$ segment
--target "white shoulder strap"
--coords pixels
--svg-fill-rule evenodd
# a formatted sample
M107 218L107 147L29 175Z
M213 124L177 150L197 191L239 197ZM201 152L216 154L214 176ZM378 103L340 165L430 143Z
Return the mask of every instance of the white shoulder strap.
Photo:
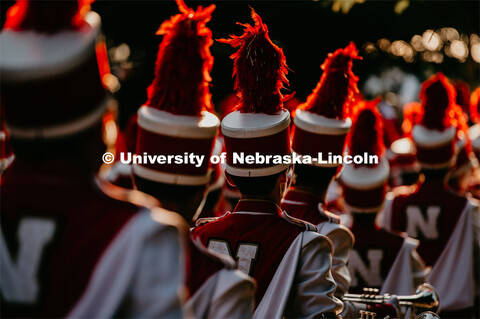
M459 309L469 307L473 305L474 289L472 262L473 246L472 216L475 209L479 209L468 201L449 240L442 253L432 268L432 270L428 277L429 282L434 286L438 293L440 298L440 310Z

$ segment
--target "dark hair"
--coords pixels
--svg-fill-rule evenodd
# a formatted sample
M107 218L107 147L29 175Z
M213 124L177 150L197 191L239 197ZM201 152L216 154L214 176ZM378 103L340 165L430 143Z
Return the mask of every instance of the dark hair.
M282 172L272 175L261 177L241 177L237 176L229 175L235 185L243 196L268 196L274 189L277 183L278 178L286 171L282 171Z
M150 195L153 196L162 202L162 201L169 202L175 202L179 203L187 201L201 193L205 190L206 185L192 186L170 184L153 181L142 178L138 176L134 175L134 179L137 189Z
M295 178L295 185L301 185L306 186L314 189L325 190L327 189L332 179L337 173L337 167L322 167L310 165L302 164L296 164L294 168Z

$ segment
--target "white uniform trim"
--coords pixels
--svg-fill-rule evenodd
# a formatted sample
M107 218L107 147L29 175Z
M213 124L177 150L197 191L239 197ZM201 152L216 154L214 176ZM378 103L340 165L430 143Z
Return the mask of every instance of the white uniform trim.
M328 238L315 232L305 231L298 235L284 256L266 292L254 313L252 318L283 318L287 309L289 316L311 318L322 313L331 312L340 313L343 304L333 296L335 285L330 272L332 244Z
M258 138L273 135L282 131L290 125L290 113L284 109L275 114L271 115L264 113L243 113L239 111L235 111L228 114L222 121L221 127L223 135L232 138Z
M422 125L415 125L412 132L413 139L416 144L422 147L427 148L434 148L445 145L452 141L456 134L456 127L449 127L445 129L445 130L441 132L436 130L431 130L427 128Z
M213 114L203 110L200 116L194 115L181 115L173 114L169 112L163 111L144 105L138 109L138 125L142 128L148 131L162 135L171 136L180 138L201 139L212 138L216 135L218 127L220 126L220 120Z
M111 168L106 175L106 179L110 182L114 183L117 179L123 176L127 177L131 177L132 173L132 165L130 164L125 164L121 162L115 162L115 163Z
M302 129L311 133L322 135L343 135L347 134L352 124L350 117L344 120L328 118L305 110L297 110L295 114L294 123L296 126Z
M140 165L135 165L135 163L132 167L133 174L146 179L158 182L170 184L187 185L204 185L208 183L210 179L210 175L208 173L204 175L185 175L162 172L147 168Z
M256 285L253 279L238 270L222 269L209 278L191 298L185 303L184 308L185 314L193 314L194 318L244 318L251 317L253 310L254 297Z
M384 282L381 289L380 294L386 293L400 295L408 295L412 294L415 288L414 281L414 277L424 277L428 274L428 269L423 273L418 273L414 270L411 259L413 253L419 245L419 241L410 237L406 237L402 246L396 257Z
M353 164L351 165L344 165L343 170L340 177L343 183L352 188L362 190L367 190L382 186L389 177L389 165L387 159L384 157L382 157L380 163L376 166L368 166L362 165L356 168Z
M147 295L155 292L158 299L163 302L157 303L151 303L143 299L143 309L136 308L139 312L129 314L136 317L164 317L181 315L179 306L182 297L181 284L184 280L183 260L183 252L178 231L175 227L157 223L152 220L148 211L144 211L139 213L128 222L115 238L105 251L96 266L85 291L83 295L67 316L69 318L110 318L114 316L120 305L129 292L137 288ZM161 266L154 264L148 273L139 273L137 268L147 242L154 238L160 239L164 245L157 247L148 253L155 253L157 257L164 257L170 266L161 271L169 271L168 277L170 281L165 281L156 287L150 287L154 284L148 280L142 282L150 286L136 287L142 281L136 281L137 277L144 280L150 275L158 280L160 276L152 276L155 272L153 268ZM146 256L146 260L155 261L160 259ZM154 240L155 245L159 244L158 240Z
M473 256L473 248L474 240L473 225L478 224L479 214L479 207L468 201L445 248L433 267L431 272L428 277L429 282L434 286L439 295L440 301L440 310L452 310L465 308L473 306L474 291Z
M273 175L281 172L287 169L292 165L288 164L279 164L271 166L260 168L239 168L231 166L227 164L226 167L226 172L234 176L247 177L260 177Z
M52 35L40 33L33 31L21 31L5 30L0 33L0 45L2 48L2 54L0 66L0 73L4 80L10 82L36 80L54 76L65 73L77 67L94 52L95 42L97 37L100 33L101 20L99 15L94 12L89 12L85 18L86 24L79 30L66 30Z

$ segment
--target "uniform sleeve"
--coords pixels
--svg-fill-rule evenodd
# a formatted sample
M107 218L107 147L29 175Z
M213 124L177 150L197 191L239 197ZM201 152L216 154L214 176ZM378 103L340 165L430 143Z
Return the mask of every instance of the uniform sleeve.
M392 227L391 223L392 213L392 206L395 195L393 192L390 192L386 194L384 205L382 209L378 214L376 220L376 224L383 229L388 230L386 231L391 231Z
M254 280L250 277L237 270L224 270L220 272L217 284L218 288L213 296L209 310L208 318L251 318L253 312L256 287Z
M128 293L121 307L120 312L123 317L154 318L178 318L182 317L182 308L184 292L184 286L183 247L177 228L170 226L166 226L161 232L153 234L146 241L140 254L134 276Z
M297 273L293 285L289 301L287 306L286 317L303 318L310 318L335 317L342 309L343 305L341 301L334 296L336 286L331 273L332 259L332 244L325 236L319 235L302 247Z
M473 229L473 265L474 269L480 269L480 209L478 201L471 201L471 221ZM475 294L477 297L480 293L479 291L480 289L480 274L478 271L474 271L475 290Z
M353 238L351 234L347 231L343 229L339 228L329 233L327 236L332 242L334 248L333 252L332 263L332 274L334 279L337 286L335 293L336 298L342 298L343 296L348 290L350 286L351 278L347 265L348 260L353 246Z

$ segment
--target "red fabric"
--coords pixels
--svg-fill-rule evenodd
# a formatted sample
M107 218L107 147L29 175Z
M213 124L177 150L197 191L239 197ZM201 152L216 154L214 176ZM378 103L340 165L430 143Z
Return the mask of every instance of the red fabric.
M353 115L353 123L352 128L347 136L347 144L350 156L362 155L366 152L370 155L376 155L380 157L385 153L385 147L383 137L383 126L382 117L377 108L377 105L380 101L380 97L372 101L359 101L356 105L356 109ZM377 164L358 164L352 163L355 167L363 165L370 166L377 166Z
M225 142L225 147L227 155L226 160L227 164L234 167L247 168L257 168L273 166L272 161L268 164L262 164L256 163L252 164L242 163L233 164L233 153L235 152L239 155L244 152L244 156L251 155L255 155L257 152L262 155L288 155L291 153L290 144L290 130L288 126L287 128L275 134L256 138L233 138L224 136Z
M306 102L298 107L304 109L316 114L324 116L328 118L343 119L351 116L352 112L354 94L359 92L357 84L359 78L352 71L354 59L363 59L358 55L358 51L354 43L350 42L348 46L343 49L337 49L334 53L330 53L321 67L324 72L316 87L308 97Z
M236 254L239 244L244 243L249 243L258 244L259 248L257 258L253 262L252 272L250 275L257 280L258 287L255 298L256 306L260 302L285 254L292 243L303 230L302 228L290 223L279 216L280 210L276 205L270 202L254 201L245 201L241 200L237 205L233 213L229 213L224 217L212 222L196 227L192 232L193 238L199 238L207 247L209 239L217 239L227 241L232 252ZM240 211L261 212L269 214L267 215L257 215L235 214Z
M400 167L412 167L415 163L417 159L416 155L414 154L398 154L393 160L389 161L389 163L391 168Z
M319 152L323 153L323 159L326 160L329 151L334 155L343 155L344 146L346 137L346 134L336 135L315 134L304 130L295 125L293 126L292 141L292 149L296 152L302 155L308 155L317 158Z
M62 75L36 81L13 83L2 82L1 104L5 111L5 117L8 123L20 127L33 128L66 123L87 115L100 106L106 95L101 81L96 57L92 48L92 55L77 67Z
M282 202L281 207L284 210L291 216L299 219L307 221L311 223L316 226L320 224L329 220L329 219L326 215L319 211L318 206L322 201L314 195L304 192L297 191L293 186L287 193L284 198L284 202ZM285 200L299 202L297 203L291 203L285 202Z
M443 146L432 148L425 148L417 144L416 146L417 150L417 158L420 163L431 164L436 164L445 163L451 160L451 159L454 154L455 150L455 146L454 141Z
M367 189L363 190L351 188L346 185L342 185L343 189L344 199L347 204L354 207L363 208L372 208L380 206L383 203L385 196L387 184L386 183L378 187L371 189Z
M34 30L38 32L51 33L56 33L64 30L80 28L84 23L85 14L90 11L90 5L94 0L62 1L39 1L17 0L16 4L8 9L4 29L12 29L17 31L28 30Z
M441 211L437 221L438 239L427 239L422 237L419 231L420 246L417 250L428 266L433 266L446 245L467 202L466 198L458 196L446 188L441 181L432 181L421 184L414 193L407 195L402 195L395 198L392 204L392 217L391 228L398 231L406 231L408 220L406 210L409 205L418 206L425 218L427 207L432 205L439 206Z
M462 131L465 137L467 150L470 151L471 145L468 136L468 128L467 119L460 106L456 104L456 92L454 87L444 75L440 71L422 84L420 94L420 98L423 108L420 123L428 129L442 131L451 126L456 127L458 131Z
M283 102L286 97L282 95L281 91L288 82L286 76L288 72L288 68L284 54L282 49L275 45L270 39L267 25L263 23L261 17L251 8L251 16L255 23L254 27L248 24L238 24L244 27L244 33L239 36L232 35L230 39L220 39L219 42L229 44L239 50L230 56L234 61L234 70L233 75L235 78L235 89L240 100L236 109L248 113L262 113L273 114L282 109Z
M365 264L370 265L367 256L368 250L375 249L381 250L383 253L383 258L380 264L380 274L383 281L385 280L404 242L404 238L398 234L389 233L375 226L375 219L376 215L372 213L373 214L356 214L353 216L354 222L350 229L355 237L354 249L362 259ZM363 281L361 276L357 276L358 282L358 286L351 286L349 292L354 293L362 293L363 288L369 286ZM372 288L381 288L381 286L376 287L369 287Z
M442 131L446 128L453 124L451 121L454 113L450 111L459 106L456 103L456 92L454 87L444 75L440 71L423 83L420 93L420 97L423 107L423 114L421 122L426 128Z
M158 155L181 155L183 157L187 150L197 156L204 155L205 157L200 167L195 167L195 164L176 164L173 162L170 164L158 164L142 163L142 166L158 171L175 174L192 175L206 175L210 164L210 156L214 143L214 137L205 139L191 139L162 135L145 130L139 126L137 134L136 154L143 156L144 152L151 156Z
M187 249L186 266L187 275L186 279L187 287L189 291L189 297L193 296L202 285L212 276L217 272L224 268L224 264L220 260L213 257L205 252L200 250L189 240Z
M84 172L81 166L67 165L60 163L34 164L26 165L16 161L11 168L5 172L0 189L1 195L2 231L11 255L15 256L18 250L17 234L19 222L24 217L38 217L52 219L56 222L55 234L51 242L45 246L44 254L39 267L37 275L39 286L39 301L37 305L11 304L2 299L1 304L2 317L45 317L54 318L65 317L84 292L95 267L103 252L122 228L134 215L139 210L136 206L109 198L94 186L91 174Z
M187 7L182 0L177 0L177 4L181 13L174 16L162 23L156 34L165 35L159 47L155 69L155 78L147 90L149 100L146 104L154 108L175 114L190 115L200 115L203 110L209 111L213 110L209 88L211 80L210 73L213 66L213 57L210 52L210 47L213 43L211 30L205 25L210 21L212 13L215 9L215 5L211 5L204 9L200 5L196 11Z

